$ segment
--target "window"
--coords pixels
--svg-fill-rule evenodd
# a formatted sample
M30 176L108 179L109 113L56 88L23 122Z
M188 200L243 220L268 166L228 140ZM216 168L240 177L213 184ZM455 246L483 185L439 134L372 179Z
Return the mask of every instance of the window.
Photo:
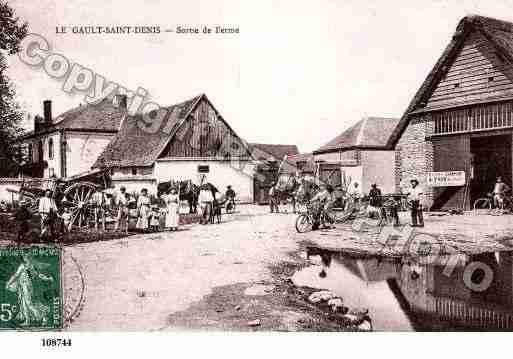
M27 154L28 158L27 158L29 163L32 163L33 161L33 147L32 143L29 143L28 146L28 152Z
M132 175L135 175L133 176L137 175L137 168L133 167L131 170Z
M43 144L42 140L39 140L38 145L38 162L44 161L43 160Z
M54 151L53 140L51 137L48 142L48 157L49 159L53 159L54 155Z

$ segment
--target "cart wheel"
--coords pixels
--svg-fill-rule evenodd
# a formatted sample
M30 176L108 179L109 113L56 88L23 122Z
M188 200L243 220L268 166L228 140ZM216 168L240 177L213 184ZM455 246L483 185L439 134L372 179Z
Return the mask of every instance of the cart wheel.
M312 225L311 221L309 216L305 214L300 214L297 218L295 224L296 229L298 233L304 233L310 230Z
M35 213L38 212L38 208L39 200L37 196L33 193L27 191L21 190L19 194L19 202L24 201L28 202L26 207L31 213Z
M63 201L71 210L72 215L71 218L70 226L75 225L82 227L83 224L89 224L90 214L88 209L89 205L89 202L97 188L94 184L85 182L76 183L67 188L64 192L64 197Z

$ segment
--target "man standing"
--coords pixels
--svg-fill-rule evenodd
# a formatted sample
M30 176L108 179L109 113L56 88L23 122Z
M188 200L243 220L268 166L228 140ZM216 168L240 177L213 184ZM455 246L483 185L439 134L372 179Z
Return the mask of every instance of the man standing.
M199 194L198 201L202 210L202 219L200 223L205 224L209 223L212 209L212 205L214 198L211 190L209 184L205 184L201 186L201 189Z
M369 192L369 204L368 215L371 216L374 214L378 214L378 217L383 217L386 223L386 213L383 208L382 203L382 193L380 189L378 188L376 183L375 183L371 185L371 189Z
M359 183L358 182L354 182L353 186L348 189L347 194L348 194L346 199L345 210L347 211L349 207L349 206L353 206L359 203L360 200L362 195L361 191L359 187Z
M493 196L494 203L494 207L497 208L503 209L504 205L504 200L506 193L510 190L509 186L502 182L502 178L499 176L494 187Z
M422 189L419 185L418 179L412 179L410 182L412 188L408 194L411 204L411 216L412 222L411 227L424 227L423 217L422 210L422 197L423 193Z
M32 216L31 212L27 208L27 204L25 200L22 200L19 204L19 206L15 214L15 219L18 224L18 245L25 240L26 236L29 231L30 227L30 220Z
M232 189L231 185L228 185L225 194L227 202L226 207L226 211L228 212L232 212L235 208L235 200L236 194L234 190Z
M269 198L270 209L271 213L275 213L273 212L279 213L279 194L277 190L276 191L275 186L272 186L269 190L269 194L268 198Z
M120 186L120 191L116 197L116 205L118 209L116 221L114 230L117 231L121 229L121 231L124 223L126 233L128 233L128 224L129 208L129 204L130 196L126 193L126 189L124 186Z
M53 236L53 218L57 212L57 208L55 202L51 196L51 190L46 190L44 196L39 199L39 203L38 210L41 220L41 228L40 237L41 239L47 236L49 231Z

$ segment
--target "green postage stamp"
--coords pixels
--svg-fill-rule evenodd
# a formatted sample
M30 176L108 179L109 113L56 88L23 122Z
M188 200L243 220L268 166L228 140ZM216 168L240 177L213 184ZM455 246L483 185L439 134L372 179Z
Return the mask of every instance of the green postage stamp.
M61 249L56 247L33 247L29 248L0 248L0 329L23 330L50 330L62 328L62 312L61 261Z

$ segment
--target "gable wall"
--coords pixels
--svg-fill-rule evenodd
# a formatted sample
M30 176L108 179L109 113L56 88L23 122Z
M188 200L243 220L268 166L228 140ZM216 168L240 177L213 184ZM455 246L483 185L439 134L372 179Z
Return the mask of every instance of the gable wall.
M437 86L427 102L427 107L436 107L451 104L458 104L470 102L488 98L497 98L513 95L513 75L510 65L498 56L493 45L487 41L483 35L476 31L469 34L462 47L442 80ZM492 82L488 79L493 77Z
M96 160L114 136L113 134L92 133L78 132L66 132L66 177L72 176L82 172L89 171Z
M238 157L243 157L247 155L241 140L226 125L217 115L215 111L205 99L202 99L195 110L190 116L187 122L180 128L171 142L163 152L160 157L224 157L228 152L231 156Z

